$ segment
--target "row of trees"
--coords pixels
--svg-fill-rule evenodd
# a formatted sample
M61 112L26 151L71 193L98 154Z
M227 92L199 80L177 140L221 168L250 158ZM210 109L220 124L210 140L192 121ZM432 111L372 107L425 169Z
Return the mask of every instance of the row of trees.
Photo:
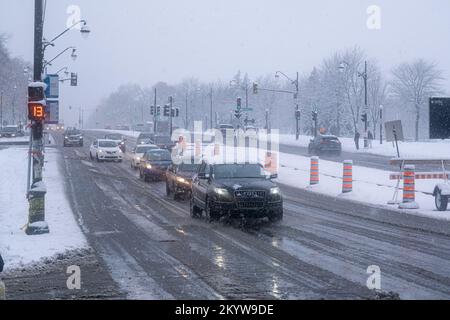
M419 131L421 127L426 127L424 117L427 113L428 100L429 96L444 94L441 84L443 79L442 72L435 64L420 59L412 62L398 65L387 75L383 74L377 61L368 57L362 49L356 47L336 53L325 59L308 74L303 74L299 81L300 92L299 101L301 112L300 128L303 133L311 134L313 129L311 112L316 109L319 113L319 126L331 133L343 136L352 136L356 131L363 132L361 116L364 111L364 83L363 79L364 63L367 62L368 116L370 129L375 136L380 123L380 105L383 106L383 120L399 119L403 121L404 131L416 140L427 135L426 130ZM175 121L177 125L191 128L194 120L204 121L204 127L209 127L211 102L213 107L213 123L228 123L235 120L232 113L236 105L236 97L241 96L244 106L246 101L246 88L248 93L248 105L254 110L248 113L248 118L254 118L261 127L265 126L267 112L269 117L270 126L286 133L295 133L295 102L291 94L266 91L261 91L254 95L252 91L252 83L257 82L260 88L289 91L294 91L294 86L290 81L275 78L274 73L250 79L247 74L237 72L233 79L221 80L211 83L206 83L194 78L186 79L174 86L160 81L151 88L141 87L136 84L123 85L100 103L90 121L90 125L102 126L120 124L130 124L151 121L150 108L154 100L154 89L156 89L157 106L167 104L168 95L175 98L175 105L181 109L181 117Z
M7 39L5 35L0 35L0 107L0 119L3 123L1 125L16 124L20 121L25 124L26 118L26 101L28 80L27 75L24 75L24 70L27 66L27 63L21 59L12 57L8 51L6 45Z

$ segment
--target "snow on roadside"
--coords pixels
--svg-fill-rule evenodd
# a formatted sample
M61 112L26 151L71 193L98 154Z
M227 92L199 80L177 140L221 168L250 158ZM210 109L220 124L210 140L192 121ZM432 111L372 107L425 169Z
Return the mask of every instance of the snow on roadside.
M0 251L5 261L5 269L9 270L22 267L27 264L37 262L43 258L48 258L68 250L87 248L87 243L76 222L64 191L64 183L62 174L57 164L59 154L55 149L47 148L46 155L46 164L44 174L45 183L47 187L46 206L46 220L49 225L50 233L45 235L27 236L21 228L27 223L28 213L28 203L25 196L26 192L26 186L27 148L14 147L0 150L0 196Z
M141 132L135 131L116 130L110 129L86 129L86 131L103 132L106 134L109 133L115 133L130 137L134 138L138 138L138 137Z
M440 157L445 158L450 158L450 140L427 140L429 141L411 142L399 142L400 155L403 157L428 158ZM396 157L397 155L396 149L392 143L384 141L380 146L379 140L373 140L372 148L368 149L361 148L357 152L354 142L352 138L344 138L340 137L339 139L342 144L343 151L357 153L367 153L391 157ZM300 136L298 141L296 140L294 135L280 134L280 144L307 147L311 138L310 136ZM360 146L363 147L363 139L360 139Z

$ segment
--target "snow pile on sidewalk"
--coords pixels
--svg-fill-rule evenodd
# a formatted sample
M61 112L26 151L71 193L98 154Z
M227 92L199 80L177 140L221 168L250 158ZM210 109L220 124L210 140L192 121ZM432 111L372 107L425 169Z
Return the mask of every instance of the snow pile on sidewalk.
M27 223L28 215L28 202L25 196L26 188L27 148L14 147L8 149L0 150L0 194L0 251L5 261L6 270L14 269L69 250L87 248L87 243L75 220L68 201L65 195L63 178L57 163L59 155L56 150L48 148L46 154L46 164L44 174L45 183L47 187L46 206L46 220L49 225L50 233L45 235L27 236L21 228Z
M397 210L398 206L391 205L387 206L387 201L391 199L395 190L396 180L389 180L390 171L369 168L357 166L353 166L353 191L348 194L342 194L342 183L343 165L332 161L319 160L319 176L320 180L319 185L309 187L310 171L310 158L288 154L280 153L280 157L279 182L291 186L301 188L307 188L312 191L333 196L345 197L345 198ZM440 219L450 220L450 211L440 212L435 209L434 199L431 195L427 194L432 192L436 184L442 180L420 180L416 179L416 201L420 206L420 210L408 210L407 213L429 216ZM402 200L402 191L400 190L397 199ZM401 181L400 187L403 186Z
M428 158L450 158L450 140L430 140L425 142L399 142L400 155L403 157ZM397 157L396 147L390 142L383 141L383 144L380 145L379 140L373 140L371 149L366 149L362 148L364 144L364 140L360 138L360 150L356 150L353 138L344 138L340 137L339 139L341 142L343 151L357 153L367 153L380 155L390 157ZM281 134L279 139L281 144L296 146L308 147L311 137L309 136L300 136L298 141L296 140L294 135Z

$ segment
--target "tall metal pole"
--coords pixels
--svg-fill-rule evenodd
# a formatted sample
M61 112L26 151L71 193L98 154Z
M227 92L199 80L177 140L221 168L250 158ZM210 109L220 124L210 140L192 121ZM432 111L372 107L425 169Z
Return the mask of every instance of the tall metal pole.
M364 123L364 133L365 131L364 138L364 147L367 148L368 148L368 135L367 137L368 131L368 126L367 122L368 116L367 118L368 110L368 105L367 86L367 61L365 61L365 66L363 78L364 79L364 83L365 101L365 109L364 111L366 115L366 119Z
M185 101L185 127L187 131L188 128L188 92L186 92Z
M3 126L3 92L0 92L0 130Z
M45 198L46 190L45 186L42 182L43 178L42 175L44 160L43 125L43 121L33 121L31 127L31 142L32 164L32 181L27 194L29 205L29 217L26 230L26 234L31 235L43 234L49 232L48 226L45 220ZM35 0L34 42L34 81L38 82L42 82L43 56L43 47L42 43L43 35L43 0Z
M157 125L157 90L155 86L154 91L154 115L153 132L156 133Z
M213 89L211 86L210 91L210 129L214 128L213 127Z
M382 124L383 116L383 107L384 106L380 105L380 144L383 144L383 130L382 132L383 126L383 122Z
M172 136L173 126L172 111L173 113L173 98L171 95L169 98L169 104L170 108L169 115L169 123L170 129L169 127L170 136Z
M296 84L296 89L295 98L294 96L296 107L295 111L296 127L296 140L299 140L300 130L299 126L300 114L299 106L298 102L299 88L299 72L297 72L296 77L295 86Z

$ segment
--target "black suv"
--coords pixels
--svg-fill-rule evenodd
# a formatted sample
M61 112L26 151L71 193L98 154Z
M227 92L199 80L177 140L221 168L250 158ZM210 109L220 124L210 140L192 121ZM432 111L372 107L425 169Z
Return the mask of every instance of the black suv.
M172 163L172 159L171 154L169 151L161 149L153 149L146 152L140 162L139 167L139 177L146 182L152 180L165 179L167 169Z
M335 154L339 156L341 155L342 148L341 143L337 137L333 135L319 135L313 139L311 139L308 148L308 153L311 155L320 155L328 153L331 154Z
M64 147L71 146L76 146L74 145L81 147L83 146L83 138L82 134L79 130L73 129L71 130L67 130L64 134L64 141L63 143Z
M271 179L276 177L276 175L269 176L260 164L210 164L203 162L200 166L198 173L193 179L192 184L192 194L190 202L190 211L192 217L200 217L203 211L210 220L217 220L224 215L237 216L247 218L259 218L268 217L270 221L277 221L283 219L283 205L282 196L279 188Z
M180 164L174 164L169 167L166 174L166 192L167 196L173 195L174 201L180 196L186 196L191 194L191 185L193 176L197 173L200 165L198 164L182 163Z

